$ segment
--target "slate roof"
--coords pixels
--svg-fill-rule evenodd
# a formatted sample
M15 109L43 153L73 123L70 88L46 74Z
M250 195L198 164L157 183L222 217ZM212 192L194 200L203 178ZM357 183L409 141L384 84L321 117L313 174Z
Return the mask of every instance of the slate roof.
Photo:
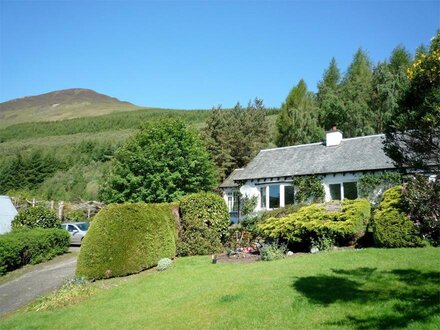
M221 188L225 188L238 187L238 184L234 182L235 177L242 171L245 169L241 168L239 169L235 169L223 182L219 187Z
M307 175L336 173L391 169L395 168L391 159L384 154L383 147L384 134L361 137L343 139L339 145L326 147L325 142L294 146L262 150L259 153L243 170L234 174L233 180L242 180ZM224 183L229 180L229 178L220 186L222 187Z

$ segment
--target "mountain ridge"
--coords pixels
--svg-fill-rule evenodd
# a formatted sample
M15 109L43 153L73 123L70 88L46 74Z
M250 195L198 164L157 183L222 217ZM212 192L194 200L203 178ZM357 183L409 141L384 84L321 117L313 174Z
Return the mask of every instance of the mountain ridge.
M120 100L114 97L99 93L93 90L84 88L71 88L67 89L53 91L42 94L17 98L0 103L0 128L23 122L36 121L50 121L103 115L111 113L135 110L142 108L129 102Z

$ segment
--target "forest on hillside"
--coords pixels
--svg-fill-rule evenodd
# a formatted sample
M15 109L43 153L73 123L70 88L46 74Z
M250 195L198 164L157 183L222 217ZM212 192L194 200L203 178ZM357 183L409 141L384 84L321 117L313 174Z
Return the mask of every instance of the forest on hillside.
M366 51L359 49L354 55L351 63L343 73L333 57L318 84L316 93L309 90L305 81L301 80L294 86L279 109L266 109L262 100L255 99L245 106L238 104L232 109L222 109L216 106L211 110L180 111L176 110L149 109L91 117L49 122L33 122L14 125L0 130L0 194L55 200L97 200L116 151L123 145L128 138L147 122L152 123L168 118L177 119L196 130L203 141L217 170L217 182L219 183L236 168L245 166L260 150L267 147L291 145L322 141L325 131L335 124L343 131L345 137L350 137L382 133L391 117L399 106L399 101L409 85L408 69L428 53L427 47L421 45L413 55L402 46L397 46L386 60L373 64Z

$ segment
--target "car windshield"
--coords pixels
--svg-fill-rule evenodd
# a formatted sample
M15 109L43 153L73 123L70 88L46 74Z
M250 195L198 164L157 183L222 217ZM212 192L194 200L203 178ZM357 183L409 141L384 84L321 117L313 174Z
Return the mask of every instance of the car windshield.
M88 231L87 230L89 227L89 223L80 223L78 225L77 223L77 227L81 230L84 231Z

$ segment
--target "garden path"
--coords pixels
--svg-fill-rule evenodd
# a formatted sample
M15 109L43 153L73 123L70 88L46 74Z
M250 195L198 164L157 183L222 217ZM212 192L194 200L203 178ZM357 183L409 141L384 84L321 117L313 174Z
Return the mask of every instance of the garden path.
M27 304L41 295L46 294L59 288L67 278L74 276L76 267L78 248L74 247L70 249L71 254L59 257L52 261L30 267L30 269L20 276L0 285L0 317L21 307Z

